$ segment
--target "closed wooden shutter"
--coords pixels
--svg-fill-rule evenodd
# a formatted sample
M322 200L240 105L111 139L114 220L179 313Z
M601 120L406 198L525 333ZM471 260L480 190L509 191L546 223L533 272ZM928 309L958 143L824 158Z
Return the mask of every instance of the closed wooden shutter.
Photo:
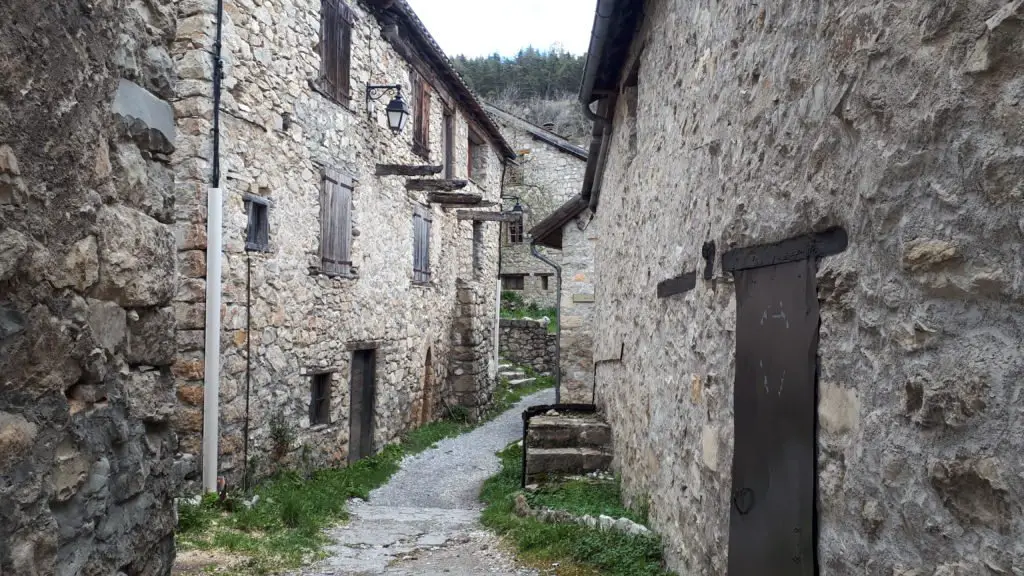
M324 172L321 202L321 261L322 271L331 276L351 274L351 250L352 228L351 210L352 200L352 179L329 170Z
M353 15L351 10L342 0L322 0L321 17L321 80L323 89L331 97L344 104L349 103L352 31Z
M413 281L425 283L430 281L430 255L429 251L430 231L432 219L430 211L423 208L415 208L413 218L414 247L413 254L414 272Z

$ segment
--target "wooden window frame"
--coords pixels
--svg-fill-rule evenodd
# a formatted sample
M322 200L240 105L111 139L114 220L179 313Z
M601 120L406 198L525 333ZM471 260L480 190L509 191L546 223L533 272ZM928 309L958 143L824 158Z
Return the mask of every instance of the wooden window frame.
M321 0L321 26L319 48L321 60L320 74L317 84L318 90L332 100L344 106L349 106L351 98L351 65L352 37L354 16L352 10L344 0Z
M413 70L412 77L414 109L413 152L424 158L428 158L430 149L430 85L422 75Z
M331 277L350 277L354 276L352 264L352 245L353 241L352 228L353 202L355 179L331 169L324 169L321 178L321 223L320 246L320 271Z
M421 285L429 284L431 279L430 262L430 240L432 224L432 212L428 207L416 206L413 213L413 283Z
M269 221L270 203L269 199L246 193L243 198L245 204L248 221L246 231L245 251L270 252L269 241Z
M501 274L502 291L513 291L520 292L525 290L525 274ZM512 285L512 280L515 280L515 286Z
M322 372L313 374L311 378L309 416L311 426L327 425L331 424L330 410L332 386L332 372Z

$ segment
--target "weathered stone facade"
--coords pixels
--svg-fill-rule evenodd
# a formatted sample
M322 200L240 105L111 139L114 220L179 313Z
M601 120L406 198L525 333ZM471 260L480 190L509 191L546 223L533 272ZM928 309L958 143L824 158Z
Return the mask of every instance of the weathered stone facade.
M175 75L167 53L176 18L168 1L44 2L13 0L0 5L0 395L0 573L16 575L169 574L174 554L173 466L176 443L168 421L174 406L170 369L174 344L174 318L170 308L176 281L173 230L173 176L168 157L175 145L173 113L170 105Z
M664 536L670 567L688 575L724 574L727 562L730 514L736 295L731 277L716 260L713 279L703 280L702 243L713 239L720 250L771 242L839 225L850 235L846 252L822 260L816 278L821 317L817 499L821 575L1024 574L1024 430L1020 381L1024 371L1024 276L1021 272L1024 68L1020 1L792 2L780 10L752 3L671 1L628 3L644 15L625 62L614 64L609 77L627 80L615 106L600 105L609 120L607 162L599 182L596 327L597 393L613 427L617 466L630 499L650 498L652 525ZM681 296L656 298L658 282L696 269L697 288ZM627 6L616 6L614 21L628 16Z
M541 373L554 373L557 334L550 334L547 323L542 320L520 319L500 319L500 330L501 356L505 360L521 366L527 366Z
M473 327L495 325L498 223L481 223L480 242L473 243L473 222L456 220L455 210L426 203L426 193L407 190L405 176L376 176L377 164L440 165L444 163L443 121L446 106L454 115L453 178L467 178L470 127L488 142L477 162L481 169L462 192L479 193L486 201L499 202L503 158L511 153L494 128L491 134L469 110L444 69L422 57L421 26L403 2L390 9L349 1L352 14L350 101L341 105L314 88L320 77L321 2L274 2L226 1L224 28L225 62L221 146L225 179L223 273L220 470L233 483L241 476L246 422L249 430L249 458L257 474L264 472L271 450L274 417L298 431L287 450L318 465L343 463L348 453L350 368L354 349L376 349L375 447L381 447L437 411L441 396L425 388L448 382L455 360L451 357L455 320L462 314L456 285L459 278L484 300L474 306ZM182 143L174 157L179 176L177 220L182 278L175 308L180 327L175 372L181 405L175 417L185 453L199 455L202 423L206 189L209 185L212 67L208 63L216 28L213 2L181 3L175 57L182 78L177 98ZM320 272L322 172L327 169L354 179L351 202L351 274L332 278ZM401 84L407 101L412 101L414 69L429 83L429 152L413 153L413 120L399 136L388 129L383 108L388 99L366 103L366 84ZM270 201L268 251L246 251L246 194ZM430 282L413 282L414 209L432 216L429 250ZM330 423L310 426L311 381L314 373L330 372ZM497 356L489 354L483 369L493 383ZM404 53L390 39L390 19L396 27ZM490 337L477 343L492 348Z
M468 408L470 416L473 420L479 419L490 404L497 379L491 368L495 346L493 335L493 317L488 315L488 310L493 310L494 305L493 294L486 283L474 283L458 280L458 306L455 321L452 328L451 374L447 381L451 387L445 386L443 392L446 397L455 399L455 404ZM432 412L437 400L426 390L423 395L423 401L433 403L426 409Z
M562 288L559 337L560 341L561 401L568 403L591 403L594 399L593 333L596 286L594 252L598 236L598 224L589 210L577 216L562 228L561 248Z
M530 236L525 232L577 193L582 185L586 161L586 151L553 133L491 106L487 106L488 111L498 124L504 136L518 154L517 165L509 164L505 173L505 210L514 207L516 197L524 210L522 242L512 243L508 225L504 225L501 234L501 276L523 276L523 301L546 307L555 307L556 283L552 267L533 256L530 250ZM540 248L543 253L557 263L561 260L558 253Z

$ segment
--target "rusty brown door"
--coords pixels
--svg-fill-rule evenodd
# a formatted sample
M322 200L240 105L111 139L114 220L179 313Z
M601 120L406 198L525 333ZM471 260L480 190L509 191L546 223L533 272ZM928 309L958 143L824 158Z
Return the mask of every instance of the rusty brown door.
M735 271L737 300L736 373L734 388L735 443L732 470L732 495L729 546L729 576L813 576L817 573L816 550L816 456L817 356L819 313L816 296L814 259L809 259Z
M353 354L350 388L350 428L348 461L353 462L373 454L373 436L375 393L375 350L356 350Z

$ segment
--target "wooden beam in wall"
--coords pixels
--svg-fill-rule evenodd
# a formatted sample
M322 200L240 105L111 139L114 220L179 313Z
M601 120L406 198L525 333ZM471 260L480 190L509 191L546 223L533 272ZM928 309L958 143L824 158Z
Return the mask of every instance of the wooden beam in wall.
M393 175L402 176L430 176L440 174L443 170L443 166L420 165L376 164L376 175L381 176L389 176Z
M406 189L413 191L444 192L451 192L465 188L468 183L468 180L442 179L410 179L406 181ZM475 194L478 202L482 198L479 194Z
M522 214L518 212L502 212L490 211L468 210L460 210L456 212L457 220L489 221L500 222L514 222L521 219Z

